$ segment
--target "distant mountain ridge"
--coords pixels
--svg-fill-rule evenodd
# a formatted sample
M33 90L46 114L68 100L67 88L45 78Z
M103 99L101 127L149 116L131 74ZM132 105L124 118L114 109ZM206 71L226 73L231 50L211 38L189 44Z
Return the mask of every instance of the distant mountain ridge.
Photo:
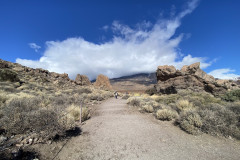
M113 87L113 89L118 91L125 92L138 91L143 92L148 89L153 87L157 82L157 80L156 73L141 73L137 74L126 76L121 77L117 78L110 79L110 81Z

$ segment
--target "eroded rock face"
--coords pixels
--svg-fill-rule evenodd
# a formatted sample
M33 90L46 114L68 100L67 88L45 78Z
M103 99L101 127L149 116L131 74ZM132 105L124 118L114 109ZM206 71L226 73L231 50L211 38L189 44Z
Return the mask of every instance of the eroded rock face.
M76 78L75 79L75 83L78 85L84 86L88 86L92 84L91 83L88 77L84 75L77 74Z
M95 83L94 82L94 86L99 88L102 89L108 90L112 90L112 86L111 85L108 77L104 75L101 74L99 75L98 76Z
M226 91L230 88L229 85L231 86L234 84L229 84L229 80L223 81L217 81L213 76L209 75L202 70L200 68L200 62L187 66L183 66L181 70L177 70L174 66L159 66L156 72L156 74L158 82L155 86L156 91L161 93L168 94L176 93L180 90L186 89L196 91L206 91L216 95L220 94Z
M56 85L58 87L63 88L72 87L76 86L75 81L73 81L67 76L69 75L65 73L61 74L53 72L50 72L47 70L39 68L35 69L29 67L23 66L17 63L13 63L6 61L0 59L0 72L1 70L0 77L0 81L6 81L17 82L26 83L31 82L35 82L42 85L48 85L48 83Z

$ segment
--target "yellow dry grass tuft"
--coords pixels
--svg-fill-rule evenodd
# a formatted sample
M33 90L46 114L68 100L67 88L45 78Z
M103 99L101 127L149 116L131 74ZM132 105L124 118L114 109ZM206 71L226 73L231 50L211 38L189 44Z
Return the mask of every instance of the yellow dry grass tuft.
M174 119L178 117L178 115L176 111L168 109L162 109L158 110L156 114L156 118L162 120L168 120L169 121Z
M176 103L176 106L179 111L189 110L193 109L193 104L187 100L183 99L180 100L179 99Z

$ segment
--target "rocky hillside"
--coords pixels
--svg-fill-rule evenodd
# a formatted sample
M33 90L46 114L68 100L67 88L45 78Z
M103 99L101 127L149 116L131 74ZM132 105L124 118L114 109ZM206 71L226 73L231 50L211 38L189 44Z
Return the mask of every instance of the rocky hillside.
M183 66L181 70L177 70L174 66L163 65L165 66L159 66L156 72L157 79L157 83L154 87L156 91L156 92L161 93L167 94L176 93L181 90L186 90L186 89L199 92L200 91L204 91L217 95L221 94L229 90L235 89L239 89L239 86L237 81L227 80L216 80L213 76L209 75L202 70L200 68L200 62L187 66L187 65Z
M29 83L48 86L52 86L60 88L69 88L86 85L85 86L91 85L91 83L87 77L83 75L78 74L75 81L70 79L66 73L62 74L57 73L46 70L39 68L35 69L20 65L20 64L8 62L0 59L0 81L5 81L16 82L15 84L19 87L23 86L28 83Z

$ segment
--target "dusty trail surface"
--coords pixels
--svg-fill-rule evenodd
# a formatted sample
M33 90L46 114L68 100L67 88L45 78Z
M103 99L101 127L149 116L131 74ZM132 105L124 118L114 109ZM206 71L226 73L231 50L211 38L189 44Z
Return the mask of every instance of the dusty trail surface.
M136 109L133 109L126 104L126 100L116 99L110 99L98 106L94 116L84 124L82 128L83 132L82 135L71 139L55 159L64 160L68 159L75 160L89 160L93 159L95 160L122 159L126 160L127 159L132 160L136 159L151 160L157 160L164 159L171 160L175 159L178 160L209 159L240 160L240 142L228 139L217 138L207 135L195 136L187 134L179 129L178 127L172 125L171 122L165 122L156 120L152 115L139 113Z

